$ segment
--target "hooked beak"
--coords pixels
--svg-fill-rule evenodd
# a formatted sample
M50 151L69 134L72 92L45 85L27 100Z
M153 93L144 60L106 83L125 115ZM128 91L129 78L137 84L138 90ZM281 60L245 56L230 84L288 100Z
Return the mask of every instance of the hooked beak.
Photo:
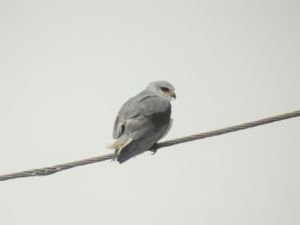
M172 98L176 99L176 95L177 94L173 93L171 95Z

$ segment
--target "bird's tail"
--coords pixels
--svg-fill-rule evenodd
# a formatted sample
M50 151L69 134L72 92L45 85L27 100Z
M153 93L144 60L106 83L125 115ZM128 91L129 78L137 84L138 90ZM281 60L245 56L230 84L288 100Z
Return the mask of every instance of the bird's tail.
M125 135L124 135L120 137L116 140L107 146L108 149L121 149L128 145L132 140L132 139Z
M117 161L120 163L122 163L133 157L138 155L150 149L150 146L151 148L153 144L152 143L148 145L145 146L145 142L144 144L143 141L136 141L130 143L121 150L117 158Z

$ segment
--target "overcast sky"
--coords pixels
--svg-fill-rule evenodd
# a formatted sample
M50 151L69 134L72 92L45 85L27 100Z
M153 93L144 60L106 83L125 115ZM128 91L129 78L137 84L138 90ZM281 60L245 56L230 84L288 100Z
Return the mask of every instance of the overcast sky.
M62 0L42 1L0 0L0 174L47 166L110 153L106 147L112 140L112 130L114 119L121 105L130 97L138 93L154 80L167 80L175 86L178 98L173 104L174 125L164 140L211 130L300 109L300 4L299 0L197 1L139 1L89 1L72 1ZM121 165L110 161L77 168L49 176L18 179L0 183L0 216L2 225L51 225L55 224L124 225L182 224L197 225L300 225L300 164L300 118L295 118L276 123L221 136L161 149L154 157L148 152Z

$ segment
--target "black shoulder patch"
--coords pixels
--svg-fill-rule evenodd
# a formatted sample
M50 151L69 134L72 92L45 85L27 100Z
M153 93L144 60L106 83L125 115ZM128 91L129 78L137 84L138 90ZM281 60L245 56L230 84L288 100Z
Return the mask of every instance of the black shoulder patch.
M155 113L151 115L151 119L154 124L159 127L167 124L170 122L171 111L171 107L168 107L168 109L166 111L162 112Z

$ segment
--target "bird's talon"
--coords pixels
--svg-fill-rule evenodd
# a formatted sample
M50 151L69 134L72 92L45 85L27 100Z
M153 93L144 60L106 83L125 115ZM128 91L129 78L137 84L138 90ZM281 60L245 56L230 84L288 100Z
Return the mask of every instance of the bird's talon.
M157 150L156 145L155 143L150 150L152 155L156 154Z

